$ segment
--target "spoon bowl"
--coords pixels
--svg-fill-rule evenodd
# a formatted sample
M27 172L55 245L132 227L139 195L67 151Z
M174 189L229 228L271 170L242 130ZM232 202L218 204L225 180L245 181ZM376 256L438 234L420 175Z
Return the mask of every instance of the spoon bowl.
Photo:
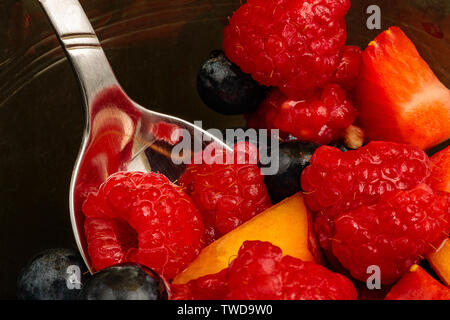
M183 172L186 164L190 161L193 151L200 151L214 142L214 148L231 149L218 138L205 131L200 127L178 118L148 110L131 100L120 86L109 64L95 32L81 6L77 0L39 0L52 25L75 72L81 89L86 113L86 125L81 147L72 175L69 198L70 214L75 239L81 254L90 271L94 272L89 257L84 232L84 216L81 209L86 196L97 189L110 175L120 171L152 171L164 173L170 180L176 181ZM188 141L182 145L190 148L179 148L182 143Z

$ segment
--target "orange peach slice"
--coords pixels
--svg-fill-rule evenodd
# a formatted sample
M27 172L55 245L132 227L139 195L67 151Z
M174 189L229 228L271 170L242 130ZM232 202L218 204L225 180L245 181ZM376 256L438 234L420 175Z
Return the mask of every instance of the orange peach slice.
M173 282L175 284L183 284L203 276L217 273L228 267L229 263L236 257L239 249L245 240L254 240L267 241L281 248L284 255L289 255L300 259L304 261L312 261L320 259L315 256L319 257L317 250L317 244L310 230L311 218L304 204L302 193L299 193L266 210L247 222L217 240L202 250L198 256L183 272L176 276Z
M434 271L438 274L441 279L446 285L450 286L450 239L447 239L436 252L433 253L428 256L428 260Z

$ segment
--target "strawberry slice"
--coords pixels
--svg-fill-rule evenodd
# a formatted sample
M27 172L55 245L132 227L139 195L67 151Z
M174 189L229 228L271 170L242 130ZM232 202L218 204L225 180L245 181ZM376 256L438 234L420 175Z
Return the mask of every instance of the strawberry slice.
M450 289L441 284L418 265L414 265L410 268L410 272L403 276L393 287L386 297L385 300L450 300Z
M430 184L434 189L449 192L450 194L450 146L445 149L437 153L430 158L432 166L432 173L430 179Z
M391 27L371 42L363 54L363 61L359 83L357 89L357 98L360 108L360 121L369 140L380 140L407 143L415 145L423 149L427 149L450 138L450 91L441 83L427 64L421 57L414 45L399 27Z

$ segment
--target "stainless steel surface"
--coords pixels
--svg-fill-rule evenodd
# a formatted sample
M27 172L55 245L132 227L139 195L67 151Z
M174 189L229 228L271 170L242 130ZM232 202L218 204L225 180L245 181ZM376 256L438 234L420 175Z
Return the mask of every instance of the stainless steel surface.
M51 23L75 71L80 85L86 111L86 127L80 152L77 159L72 176L69 200L71 221L76 242L83 257L91 272L94 271L90 263L83 228L84 217L81 209L82 203L87 193L97 187L112 174L119 171L148 171L153 169L146 150L165 142L163 138L154 135L152 128L162 125L185 130L204 147L209 143L197 133L202 133L208 140L216 142L218 146L229 149L224 143L200 128L186 121L167 115L147 110L130 99L121 88L108 62L95 33L78 0L39 0ZM181 170L171 165L170 148L164 151L165 157L158 157L158 161L169 162L166 166L170 171L166 175L180 174ZM157 167L165 166L157 163Z

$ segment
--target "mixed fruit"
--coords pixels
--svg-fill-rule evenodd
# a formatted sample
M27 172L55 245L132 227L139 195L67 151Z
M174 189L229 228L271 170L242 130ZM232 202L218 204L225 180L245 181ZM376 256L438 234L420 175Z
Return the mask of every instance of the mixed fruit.
M248 129L279 129L278 172L274 175L263 176L258 162L220 161L228 157L258 159L258 148L248 141L237 141L233 152L218 148L199 164L190 164L175 183L160 172L116 172L88 195L83 205L85 238L92 267L97 271L82 289L81 297L87 299L166 299L181 300L204 299L312 299L341 300L368 299L450 299L450 146L429 158L425 151L450 139L450 91L436 77L404 32L396 26L384 31L364 49L346 44L345 16L350 7L350 0L248 0L231 17L223 35L223 51L215 50L200 68L197 81L199 95L210 108L223 114L245 114ZM36 289L43 281L34 277L36 265L73 264L73 259L57 259L57 255L68 255L57 251L34 259L18 279L19 298L55 298ZM366 284L374 266L379 272L379 287L367 291ZM71 298L61 286L59 298ZM111 285L113 281L124 283L122 287Z

